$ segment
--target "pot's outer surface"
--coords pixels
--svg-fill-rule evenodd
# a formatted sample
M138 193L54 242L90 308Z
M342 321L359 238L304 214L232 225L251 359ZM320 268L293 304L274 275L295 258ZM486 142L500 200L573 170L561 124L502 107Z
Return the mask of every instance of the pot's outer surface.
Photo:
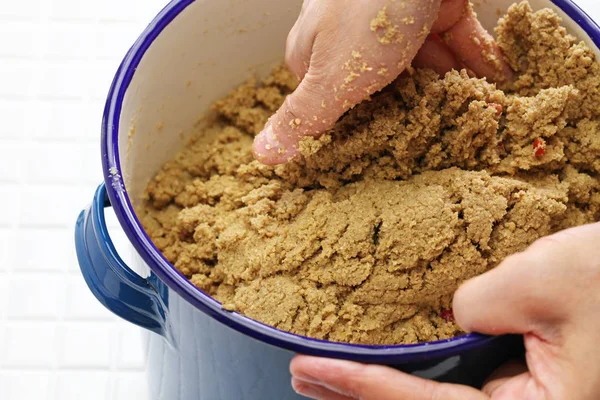
M318 341L282 332L239 315L222 310L218 303L197 289L175 270L152 244L136 218L133 208L140 205L143 191L148 181L183 145L199 117L213 102L244 81L252 73L263 75L282 58L286 36L298 13L302 1L238 0L173 0L153 21L128 53L116 75L108 97L102 128L102 157L105 181L99 188L90 207L79 216L75 234L77 253L84 278L97 299L117 315L152 332L148 336L148 370L151 398L163 400L211 400L300 399L290 388L288 366L294 352L388 365L428 378L477 386L502 362L523 352L520 337L495 338L471 335L440 342L408 346L369 347ZM600 28L570 0L529 0L534 8L553 7L564 19L564 26L598 52ZM104 220L104 208L112 205L122 226L137 254L136 265L131 269L120 259L110 239ZM490 30L496 25L498 8L504 11L513 1L500 0L475 6L485 27Z

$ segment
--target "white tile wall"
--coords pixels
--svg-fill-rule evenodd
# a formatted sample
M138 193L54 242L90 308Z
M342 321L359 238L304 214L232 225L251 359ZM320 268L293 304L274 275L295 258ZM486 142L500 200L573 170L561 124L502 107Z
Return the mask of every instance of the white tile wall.
M104 400L108 398L111 390L111 373L104 371L75 371L71 372L62 372L58 374L55 391L56 397L62 400L79 400L83 399L90 400Z
M110 398L115 399L137 399L138 392L136 388L140 386L145 384L145 377L143 373L137 372L123 372L120 373L114 386L113 396Z
M34 0L26 2L11 2L4 4L0 9L0 17L9 21L19 21L24 20L34 19L38 16L40 3L45 0Z
M2 207L0 207L0 226L5 228L7 227L12 228L18 220L20 208L20 200L21 198L20 185L16 183L7 182L0 184L0 199L2 199Z
M56 360L58 356L56 349L58 343L57 338L57 327L54 321L41 319L35 320L25 321L16 321L6 322L3 330L4 334L3 342L4 348L4 353L0 363L5 368L39 369L44 368L49 368L56 364Z
M0 139L0 182L11 183L18 183L24 178L25 172L25 163L22 155L26 147L22 140L15 138L9 138L5 139Z
M167 0L116 0L93 2L74 0L31 0L4 2L0 8L0 88L0 263L0 400L141 400L147 397L144 373L145 355L138 328L118 319L97 302L83 281L76 260L73 242L74 223L79 211L91 201L95 189L102 179L99 157L99 131L105 96L122 56L151 19L165 4ZM119 248L124 248L124 236L117 231L115 239ZM117 226L112 216L108 215L111 226Z
M8 307L5 314L8 319L15 320L56 320L61 314L64 307L65 300L64 295L66 285L63 277L55 273L23 273L18 276L14 275L8 280Z
M151 19L165 4L167 0L106 0L93 2L76 0L3 1L0 10L0 136L0 400L142 400L147 397L144 379L145 359L138 328L117 319L94 300L80 276L73 244L73 224L80 209L90 202L95 188L102 178L98 158L99 129L104 97L120 60L137 36ZM107 216L118 248L123 248L124 238L113 218ZM600 7L595 0L578 0L594 16L600 20Z
M9 372L3 373L0 377L0 398L5 399L17 399L15 398L45 400L49 398L51 378L46 374L38 372L20 371L18 372Z
M13 266L15 258L15 247L16 242L13 229L0 228L0 271L4 272L9 270ZM5 279L1 280L6 283Z
M68 321L111 321L113 318L97 300L86 286L81 284L81 277L75 274L68 274L66 281L66 291L61 293L65 300L65 306L64 319ZM127 343L131 343L135 340L138 340L139 330L135 327L131 327L135 332L135 337ZM133 351L142 347L134 346Z
M59 366L67 368L80 369L91 368L108 369L111 364L111 355L116 349L117 343L114 339L115 332L115 328L114 324L108 324L103 322L89 321L64 323L57 328L58 334L58 345L61 352L59 355Z

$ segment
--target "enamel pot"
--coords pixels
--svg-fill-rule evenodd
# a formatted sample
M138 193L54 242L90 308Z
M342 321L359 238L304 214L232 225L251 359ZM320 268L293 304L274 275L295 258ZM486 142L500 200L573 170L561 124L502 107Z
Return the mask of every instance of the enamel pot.
M143 192L150 178L182 147L197 121L212 103L246 80L251 73L263 75L282 60L286 36L299 12L301 0L174 0L167 5L148 26L126 55L109 90L101 131L101 156L104 178L89 207L78 218L75 234L77 253L82 273L91 291L102 304L122 318L151 332L147 335L149 392L153 400L288 400L301 398L290 387L289 362L294 353L299 353L387 365L428 378L477 386L502 362L522 352L522 340L518 337L493 337L471 334L439 342L399 346L362 346L320 341L280 331L238 314L224 311L219 303L195 287L170 264L151 242L138 221L135 210L141 204ZM597 51L600 40L600 28L570 0L529 0L534 8L551 7L561 15L568 29ZM106 227L104 210L111 206L135 253L135 261L127 266L117 253ZM484 27L492 30L497 21L497 8L505 10L512 1L499 0L475 6Z

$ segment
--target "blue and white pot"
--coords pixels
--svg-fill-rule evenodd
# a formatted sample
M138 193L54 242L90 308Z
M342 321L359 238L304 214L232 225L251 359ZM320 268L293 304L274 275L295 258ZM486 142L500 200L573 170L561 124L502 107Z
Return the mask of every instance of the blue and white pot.
M195 287L168 262L146 235L134 211L140 204L145 186L158 169L180 149L201 115L216 100L247 79L250 73L263 74L283 58L285 39L299 12L301 0L173 0L150 24L127 54L116 75L108 96L102 126L101 159L105 176L90 207L79 215L75 234L77 254L83 275L90 289L100 302L117 315L154 333L149 335L148 375L151 398L165 400L288 400L301 398L291 390L288 364L294 352L389 365L427 378L477 385L500 363L519 353L522 340L517 337L489 337L473 334L438 342L406 346L362 346L319 341L277 330L238 314L224 311L219 303ZM559 12L569 30L595 49L600 45L600 28L570 0L529 0L534 8L551 7ZM105 224L104 209L111 206L136 253L137 261L132 270L121 260L112 243ZM475 6L480 18L488 29L495 27L498 8L505 10L512 0L499 0Z

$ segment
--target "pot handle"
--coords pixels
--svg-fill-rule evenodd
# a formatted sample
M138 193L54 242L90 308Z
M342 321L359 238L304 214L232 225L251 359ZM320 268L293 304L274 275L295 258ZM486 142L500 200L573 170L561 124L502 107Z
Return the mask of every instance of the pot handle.
M79 215L75 229L75 242L78 261L84 278L89 288L96 298L109 310L120 317L132 323L168 338L169 334L166 321L166 306L159 292L154 285L134 272L126 265L118 254L109 235L105 219L104 208L110 206L104 182L98 187L91 205Z

